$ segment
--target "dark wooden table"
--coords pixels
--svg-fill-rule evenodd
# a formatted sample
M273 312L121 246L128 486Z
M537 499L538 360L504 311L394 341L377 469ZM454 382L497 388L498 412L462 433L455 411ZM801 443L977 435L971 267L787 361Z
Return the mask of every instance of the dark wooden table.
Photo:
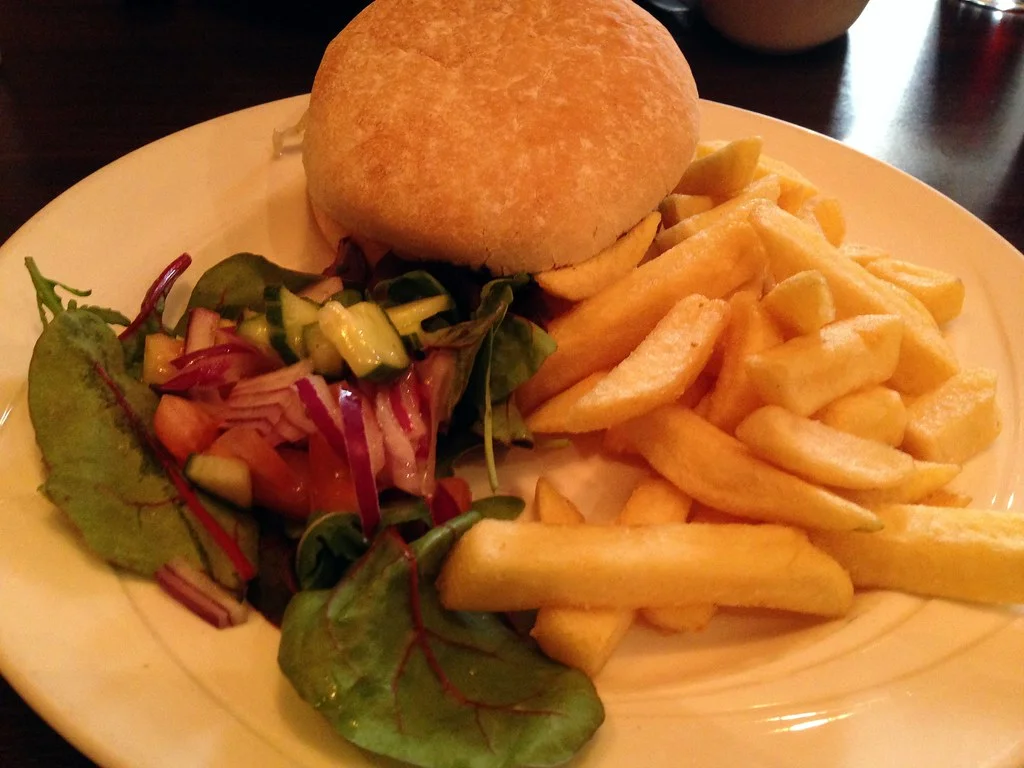
M120 156L178 129L234 110L308 90L325 45L357 10L356 4L294 0L2 0L0 8L0 243L60 192ZM692 67L703 97L777 117L829 135L907 171L963 205L1024 251L1024 15L1000 15L954 0L873 0L847 36L818 49L790 56L766 56L736 48L711 31L696 10L664 10L672 0L648 0L676 36ZM38 718L6 683L0 680L0 766L86 766L92 764Z

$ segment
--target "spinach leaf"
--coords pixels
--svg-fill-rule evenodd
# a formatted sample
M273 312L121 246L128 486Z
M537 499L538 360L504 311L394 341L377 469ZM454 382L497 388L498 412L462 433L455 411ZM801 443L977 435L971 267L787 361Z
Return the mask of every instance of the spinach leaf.
M237 253L218 263L203 274L193 289L187 308L203 307L216 311L226 318L233 319L240 317L244 309L261 312L265 309L264 292L267 285L283 285L292 291L297 292L323 279L319 274L305 273L283 268L271 262L262 256L250 253ZM175 329L179 335L184 333L188 315L187 310Z
M470 511L478 513L481 517L505 520L513 520L519 517L525 507L525 501L519 497L510 495L494 495L474 500L470 507Z
M521 385L536 373L545 359L555 351L556 345L554 339L538 326L521 316L508 314L495 331L492 354L490 387L492 402L496 403L505 400Z
M370 545L362 533L359 514L332 512L320 516L310 522L298 543L295 558L295 568L300 590L330 588L337 584L351 565L365 553Z
M379 535L367 555L333 591L300 592L291 602L284 617L278 660L282 670L302 697L320 711L343 736L362 748L417 765L474 768L505 766L551 766L563 763L583 746L603 720L604 710L590 681L581 673L550 661L491 614L446 612L432 583L455 539L479 517L472 512L430 532L409 546L391 528Z
M127 417L97 373L97 367L118 385L129 407L146 425L151 423L158 399L151 389L127 374L122 346L102 316L83 309L71 309L57 314L43 331L34 348L28 376L30 415L48 474L41 490L76 524L90 548L111 563L148 576L173 557L181 557L231 589L241 586L230 560L188 510L157 459L141 444ZM258 536L254 521L212 498L202 497L205 508L238 543L251 562L255 562Z

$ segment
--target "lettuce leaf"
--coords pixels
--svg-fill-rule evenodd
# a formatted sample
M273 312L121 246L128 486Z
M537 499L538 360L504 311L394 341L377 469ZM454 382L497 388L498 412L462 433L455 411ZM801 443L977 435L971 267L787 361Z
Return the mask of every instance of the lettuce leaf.
M120 388L130 408L145 423L150 424L159 398L125 369L125 351L103 315L84 309L71 309L57 313L45 328L35 346L28 374L30 415L47 472L42 491L71 519L93 552L113 564L149 577L168 560L179 556L233 590L242 587L230 560L189 512L157 459L141 444L128 419L95 369L99 366ZM249 560L255 563L258 533L254 520L205 495L203 504L223 528L236 539Z
M493 615L444 611L433 584L445 556L459 535L479 518L473 511L407 545L391 528L379 535L368 553L333 591L302 592L292 599L284 617L278 660L283 672L302 697L323 714L345 738L364 749L421 766L493 768L500 766L553 766L565 762L583 746L603 720L604 710L587 676L547 659Z

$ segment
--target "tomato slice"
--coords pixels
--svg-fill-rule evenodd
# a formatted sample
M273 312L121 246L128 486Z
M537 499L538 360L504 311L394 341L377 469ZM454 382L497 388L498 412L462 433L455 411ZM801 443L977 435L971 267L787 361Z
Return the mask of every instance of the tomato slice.
M309 491L310 511L344 511L358 513L358 501L347 457L338 455L320 432L309 435L309 462L310 474Z
M261 506L289 517L304 519L310 514L308 487L308 460L297 450L284 448L277 450L254 428L246 426L236 426L222 433L205 452L215 455L230 456L240 459L248 465L252 476L254 501Z
M154 413L153 426L156 437L182 465L190 454L203 452L212 444L217 437L219 430L216 419L195 403L184 398L168 394L163 394Z

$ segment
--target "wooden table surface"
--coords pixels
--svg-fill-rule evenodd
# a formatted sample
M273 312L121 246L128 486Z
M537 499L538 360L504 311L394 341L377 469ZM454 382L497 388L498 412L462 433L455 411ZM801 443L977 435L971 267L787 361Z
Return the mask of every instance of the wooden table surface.
M82 178L128 152L186 126L248 106L308 91L325 45L353 13L348 4L293 0L3 0L0 14L0 243L7 239L41 207ZM697 10L668 11L672 0L648 0L676 36L693 69L703 97L780 118L834 137L912 174L962 205L1024 251L1024 15L996 14L956 0L873 0L846 37L811 51L788 56L768 56L739 49L710 30ZM6 682L0 681L0 767L93 765L36 716Z

